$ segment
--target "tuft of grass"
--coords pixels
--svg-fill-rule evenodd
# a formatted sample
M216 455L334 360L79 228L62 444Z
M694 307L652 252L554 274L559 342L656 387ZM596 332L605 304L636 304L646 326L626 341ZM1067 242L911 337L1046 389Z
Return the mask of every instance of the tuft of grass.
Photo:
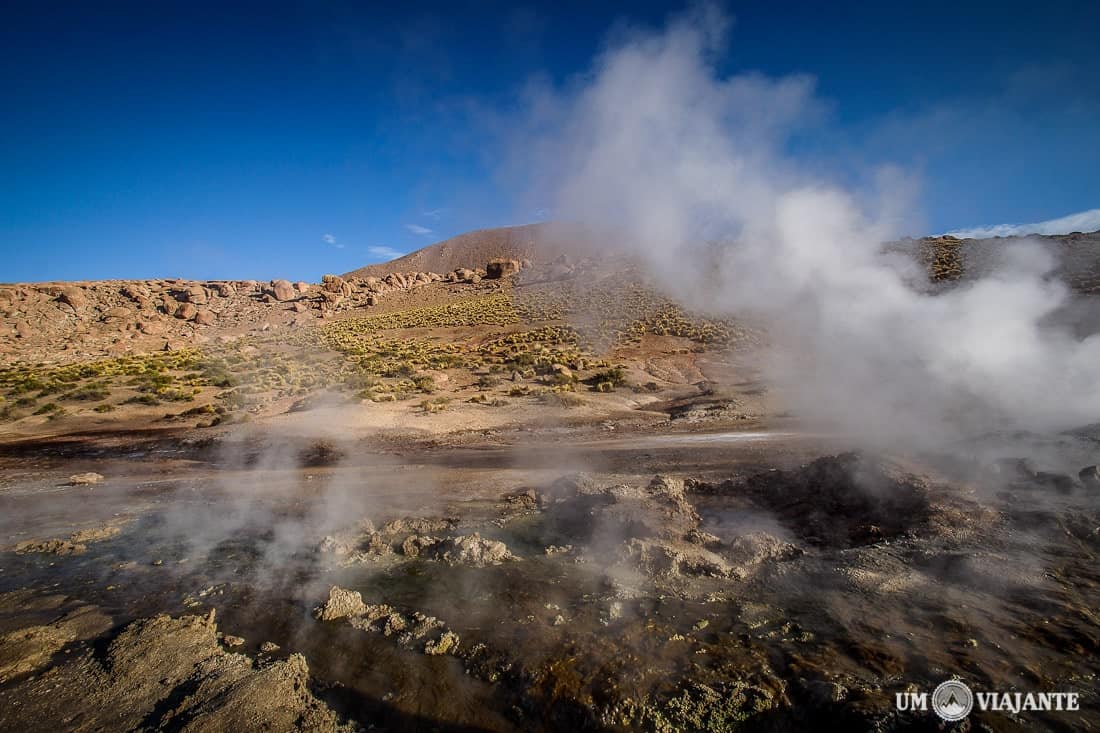
M446 409L450 403L450 399L445 397L436 397L424 400L418 404L426 413L436 413Z

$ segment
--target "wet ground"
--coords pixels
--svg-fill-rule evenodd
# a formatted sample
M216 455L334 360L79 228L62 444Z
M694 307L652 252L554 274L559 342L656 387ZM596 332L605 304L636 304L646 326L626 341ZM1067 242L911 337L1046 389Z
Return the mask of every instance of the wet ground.
M0 728L7 730L111 729L90 707L108 705L104 697L83 699L72 690L95 678L134 729L216 729L215 710L244 705L235 690L262 673L309 691L289 717L295 727L407 730L937 730L943 726L933 712L898 712L894 693L928 690L956 675L979 691L1080 692L1080 712L974 712L961 726L987 730L1087 730L1099 727L1100 489L1075 480L1059 481L1028 468L892 459L841 454L845 446L792 430L632 435L591 434L582 440L522 433L463 447L373 445L270 436L257 430L215 441L159 435L4 447L0 457ZM73 554L14 550L18 544L106 526L120 529ZM142 668L145 658L164 689L130 696L117 681ZM129 625L162 614L206 619L214 608L217 622L186 622L186 634ZM174 645L203 650L193 671L163 672L155 659L160 638L164 657L189 658ZM325 605L333 588L359 593L349 608ZM99 485L68 486L68 476L86 470L106 477Z

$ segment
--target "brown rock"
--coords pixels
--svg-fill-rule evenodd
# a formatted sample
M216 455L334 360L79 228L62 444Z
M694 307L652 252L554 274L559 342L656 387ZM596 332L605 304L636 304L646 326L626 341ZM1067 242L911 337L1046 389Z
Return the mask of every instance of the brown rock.
M139 298L148 298L148 292L141 288L135 285L127 285L120 288L120 293L122 296L135 301Z
M160 321L143 321L138 323L138 329L143 333L147 335L160 335L164 333L165 329L164 323Z
M208 326L215 324L216 316L212 311L206 310L198 310L193 317L194 322L198 325Z
M519 272L522 266L518 260L501 258L496 258L489 261L486 267L486 277L490 279L497 279L510 276Z
M473 270L466 268L457 268L452 274L455 281L470 283L480 281L480 276Z
M339 276L327 274L322 276L322 290L326 293L330 293L345 296L350 296L354 290L350 283L349 283Z
M189 302L184 302L179 305L174 314L176 318L183 320L192 320L198 312L197 307Z
M293 287L289 281L281 279L272 280L270 285L271 293L276 300L281 301L287 301L296 297L296 293Z
M59 300L76 310L83 308L87 303L87 298L82 288L72 286L62 287L59 297Z
M18 338L28 338L32 335L33 331L29 323L25 321L18 321L15 325L15 331Z
M130 318L133 312L129 309L124 307L116 307L107 310L103 316L103 321L117 321L126 320Z
M236 291L232 284L225 282L219 282L211 285L211 287L216 294L220 297L229 297L235 294Z
M294 287L297 289L299 293L305 294L310 290L312 286L308 283L303 281L299 281L294 284Z

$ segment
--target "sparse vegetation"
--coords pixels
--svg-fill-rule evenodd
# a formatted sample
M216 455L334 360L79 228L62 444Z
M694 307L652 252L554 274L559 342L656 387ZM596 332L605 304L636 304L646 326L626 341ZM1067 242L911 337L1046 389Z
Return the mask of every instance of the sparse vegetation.
M224 418L231 412L256 411L285 397L301 397L322 389L335 389L357 400L377 402L405 400L419 394L434 395L446 391L446 371L466 371L491 403L505 392L512 396L539 394L540 384L559 393L573 391L580 382L597 391L611 391L625 384L625 374L610 363L614 349L633 346L648 336L673 336L693 342L673 349L701 350L747 338L749 333L726 322L693 316L641 284L619 276L592 284L565 282L517 288L508 283L495 292L452 302L327 321L311 326L250 335L228 344L215 343L206 347L117 357L64 365L20 364L0 368L0 395L6 399L2 416L9 421L36 411L47 396L77 412L92 409L104 414L113 408L80 404L151 405L194 401L206 390L223 412L206 416ZM459 376L455 384L470 384Z

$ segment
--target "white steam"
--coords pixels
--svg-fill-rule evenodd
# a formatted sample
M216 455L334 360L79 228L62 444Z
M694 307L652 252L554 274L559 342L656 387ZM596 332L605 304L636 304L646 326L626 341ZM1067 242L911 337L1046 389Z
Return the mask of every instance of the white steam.
M884 444L917 447L942 446L963 436L998 429L1057 429L1093 422L1100 414L1100 338L1078 339L1041 323L1069 297L1062 285L1044 276L1056 265L1039 247L1006 246L992 275L935 295L915 261L885 253L882 244L897 235L892 224L907 207L908 188L896 177L881 177L874 195L857 196L834 183L806 173L786 150L793 134L820 116L811 78L769 78L753 73L721 78L711 62L725 21L707 8L673 22L662 33L636 33L606 49L582 83L570 91L535 93L522 149L542 178L536 195L553 202L556 217L584 225L594 246L625 247L648 264L665 288L689 305L714 312L752 314L765 318L777 348L769 371L782 395L800 416L837 422L840 428Z

